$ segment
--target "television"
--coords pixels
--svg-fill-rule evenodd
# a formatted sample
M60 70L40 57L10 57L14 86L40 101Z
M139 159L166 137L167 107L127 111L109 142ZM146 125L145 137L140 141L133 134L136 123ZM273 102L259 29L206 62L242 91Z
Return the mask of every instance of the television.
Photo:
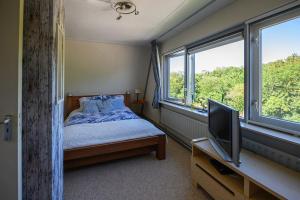
M208 128L211 135L209 139L213 147L216 151L224 160L232 162L237 166L240 164L239 157L241 146L240 124L239 115L238 111L230 107L216 101L208 99Z

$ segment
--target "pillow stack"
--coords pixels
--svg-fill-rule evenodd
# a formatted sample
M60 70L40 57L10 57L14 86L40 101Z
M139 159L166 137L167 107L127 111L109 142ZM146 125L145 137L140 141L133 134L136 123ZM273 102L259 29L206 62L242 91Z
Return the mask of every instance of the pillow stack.
M107 95L103 96L97 96L87 97L83 97L79 99L82 112L88 114L95 114L101 112L112 112L112 111L124 109L126 107L124 103L124 96L122 95Z

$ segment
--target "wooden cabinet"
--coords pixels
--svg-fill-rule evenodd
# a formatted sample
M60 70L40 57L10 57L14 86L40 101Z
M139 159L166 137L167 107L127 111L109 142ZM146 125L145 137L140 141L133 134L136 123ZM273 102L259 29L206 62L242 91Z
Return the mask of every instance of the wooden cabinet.
M223 160L215 151L207 138L203 138L196 141L194 141L192 149L192 157L191 161L192 179L194 186L198 187L199 186L205 190L215 199L229 200L256 199L266 200L279 199L285 199L296 200L300 198L300 173L294 171L246 150L242 150L240 156L241 161L240 168L231 163ZM216 160L233 171L230 175L223 175L218 172L215 167L211 164L211 160Z

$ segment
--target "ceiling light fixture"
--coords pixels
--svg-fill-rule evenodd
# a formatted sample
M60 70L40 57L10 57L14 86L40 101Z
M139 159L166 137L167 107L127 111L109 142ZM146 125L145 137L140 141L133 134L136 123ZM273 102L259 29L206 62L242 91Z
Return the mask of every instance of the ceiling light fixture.
M122 17L122 15L126 15L131 14L138 15L139 13L139 12L136 7L136 6L132 1L128 0L121 0L123 1L118 1L112 2L112 8L118 13L118 17L115 19L120 20Z
M139 13L135 4L130 0L98 0L109 4L110 4L110 6L114 11L118 13L118 17L115 19L120 20L122 17L122 15L127 15L131 14L138 15Z

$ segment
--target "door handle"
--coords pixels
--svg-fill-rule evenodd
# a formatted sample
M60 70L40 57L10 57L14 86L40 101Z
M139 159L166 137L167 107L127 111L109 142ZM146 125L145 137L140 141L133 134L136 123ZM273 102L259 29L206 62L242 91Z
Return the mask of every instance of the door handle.
M4 132L3 136L3 140L6 141L10 141L12 137L12 116L8 115L7 114L2 122L0 122L0 125L3 125L3 132Z

